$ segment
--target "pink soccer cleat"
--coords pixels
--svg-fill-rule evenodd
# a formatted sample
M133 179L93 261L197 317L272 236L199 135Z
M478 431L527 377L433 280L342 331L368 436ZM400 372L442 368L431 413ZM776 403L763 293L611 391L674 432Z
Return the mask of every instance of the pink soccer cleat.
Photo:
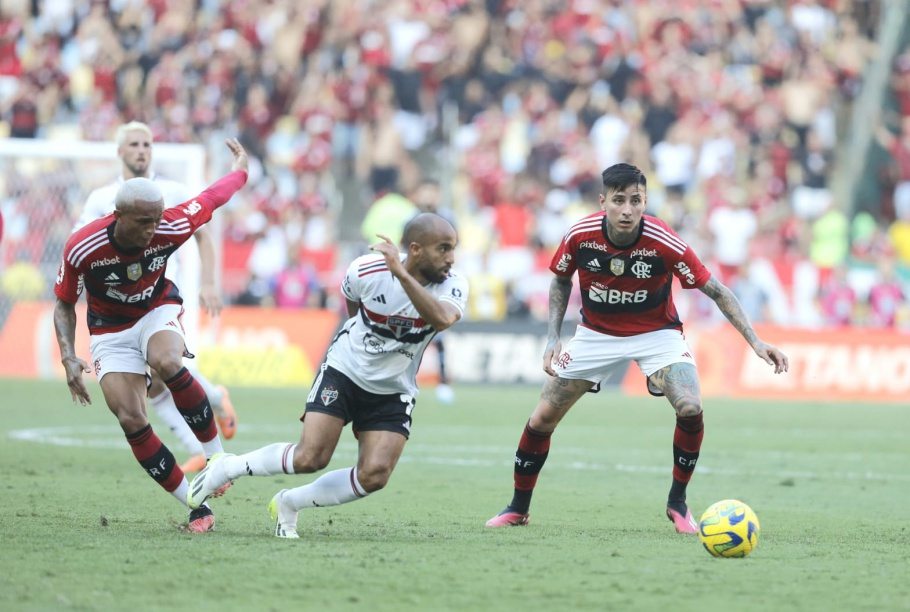
M526 526L529 522L529 513L518 513L507 509L499 514L490 519L486 522L485 526L489 528L505 527L510 526Z
M213 512L207 505L203 504L198 508L191 510L187 526L187 531L195 533L203 533L212 531L214 527L215 519Z
M684 515L673 509L668 507L666 513L668 518L674 525L677 533L690 534L698 534L698 526L691 513L687 508Z

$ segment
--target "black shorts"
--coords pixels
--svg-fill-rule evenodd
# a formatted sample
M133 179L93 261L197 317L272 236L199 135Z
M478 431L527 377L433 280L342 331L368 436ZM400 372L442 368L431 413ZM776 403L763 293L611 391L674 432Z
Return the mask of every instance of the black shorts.
M306 412L319 412L342 418L345 424L352 422L355 435L361 431L390 431L400 433L408 439L412 420L411 415L416 399L406 394L377 394L365 391L340 371L323 364L319 373L307 398Z

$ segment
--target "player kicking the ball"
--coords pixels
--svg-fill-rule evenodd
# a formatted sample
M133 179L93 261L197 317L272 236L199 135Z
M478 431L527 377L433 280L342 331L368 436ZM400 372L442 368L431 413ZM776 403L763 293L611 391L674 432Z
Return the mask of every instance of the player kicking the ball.
M647 204L646 179L639 169L629 164L615 164L602 173L604 191L600 197L601 211L583 218L567 232L549 267L555 276L550 286L548 340L543 358L543 368L551 377L544 385L540 399L520 438L514 465L514 495L508 507L485 523L488 528L528 524L531 496L550 448L550 439L559 422L580 397L634 359L647 378L647 388L655 396L665 395L677 414L673 442L674 463L666 513L679 533L697 533L697 526L686 504L686 487L696 466L703 435L703 422L699 383L695 363L682 332L682 325L672 299L671 285L674 274L685 289L699 289L711 299L757 354L779 373L788 370L788 359L781 351L758 338L734 294L711 275L690 247L662 220L643 214ZM561 350L560 333L576 271L579 277L582 302L582 321L565 349Z
M231 172L190 201L166 209L160 187L152 180L140 177L126 180L117 191L115 212L89 223L71 235L64 248L63 259L55 286L56 301L54 321L58 343L72 398L84 405L92 403L82 377L91 370L86 362L75 355L76 302L84 289L87 294L91 357L107 405L118 420L137 461L159 485L185 504L189 483L170 450L157 437L146 417L145 400L149 366L158 373L172 395L175 404L208 456L222 450L209 400L202 386L182 363L186 347L180 316L182 299L176 285L164 276L167 259L203 225L211 219L213 212L246 183L248 162L244 148L234 139L226 141L234 157ZM188 530L200 533L212 529L215 517L206 505L191 509Z
M421 213L405 226L402 239L405 255L385 236L370 248L377 253L357 258L349 267L341 287L350 317L333 341L307 399L303 430L298 444L276 443L242 455L222 455L212 458L207 467L194 478L190 486L189 506L197 507L221 487L239 477L313 473L328 465L345 425L350 421L359 446L357 465L325 473L307 485L279 491L268 504L278 537L297 538L298 511L302 509L342 504L360 499L386 486L409 437L417 390L416 375L424 351L436 334L456 323L463 316L468 294L468 281L451 270L457 238L451 223L433 213Z

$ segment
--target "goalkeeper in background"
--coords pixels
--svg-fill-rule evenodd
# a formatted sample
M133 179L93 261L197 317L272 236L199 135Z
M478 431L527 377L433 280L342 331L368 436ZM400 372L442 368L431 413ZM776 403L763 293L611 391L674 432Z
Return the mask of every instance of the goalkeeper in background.
M194 195L186 185L157 175L151 169L153 136L150 128L144 123L133 121L119 127L116 133L117 152L121 162L121 174L116 180L90 193L74 231L114 211L116 193L125 181L135 177L150 178L161 189L166 208L188 201ZM182 319L188 347L194 346L193 336L198 328L199 310L201 304L213 317L221 311L222 303L215 281L216 256L213 239L207 227L200 227L195 234L197 249L189 242L184 244L168 262L166 277L174 282L187 298L184 302ZM160 418L178 438L191 456L180 467L185 472L197 472L205 466L206 460L200 443L177 409L171 393L156 373L152 371L152 381L148 391L151 404ZM185 363L203 387L211 403L222 437L230 439L236 434L237 418L226 387L214 385L203 376L193 361L189 360ZM191 297L196 291L200 295L198 300Z

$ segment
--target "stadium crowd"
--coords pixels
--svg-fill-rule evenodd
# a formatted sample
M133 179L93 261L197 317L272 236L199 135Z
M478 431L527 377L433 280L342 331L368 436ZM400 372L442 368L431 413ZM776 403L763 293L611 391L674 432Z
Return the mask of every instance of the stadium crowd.
M600 171L621 160L647 171L649 212L665 219L702 254L712 270L736 292L753 321L797 325L910 326L904 305L910 246L910 53L899 57L892 76L893 93L904 118L897 134L883 124L875 134L894 161L881 206L837 206L831 190L837 150L864 72L876 52L879 0L332 0L47 1L5 0L0 8L0 111L6 133L18 138L57 137L65 125L81 139L110 140L118 124L133 119L149 123L158 142L218 143L236 133L255 159L248 193L231 204L224 239L229 293L234 301L292 307L320 305L337 298L339 249L365 245L344 235L344 224L363 224L366 233L422 209L436 209L455 220L461 236L457 266L472 282L469 317L546 316L549 258L569 225L597 207ZM679 303L687 319L715 316L698 295L684 295ZM81 201L42 211L61 232ZM7 202L8 235L17 226L15 205ZM369 207L384 210L377 224L370 221ZM424 198L429 183L438 193Z

